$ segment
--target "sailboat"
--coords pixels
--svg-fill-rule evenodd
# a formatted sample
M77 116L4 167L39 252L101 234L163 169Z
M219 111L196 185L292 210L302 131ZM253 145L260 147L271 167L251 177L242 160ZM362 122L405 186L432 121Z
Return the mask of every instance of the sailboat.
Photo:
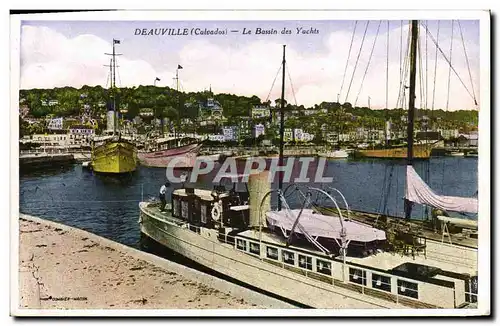
M145 149L138 153L138 158L141 165L152 167L168 167L170 163L174 161L176 168L189 168L194 166L198 154L202 146L200 142L196 137L180 136L176 133L172 136L164 137L163 116L160 116L161 124L160 137L154 138L146 142ZM181 65L178 65L175 78L177 86L177 94L179 94L179 69L183 69Z
M113 39L113 48L111 56L110 69L110 75L111 85L109 90L111 107L107 115L107 130L104 135L94 137L91 150L91 161L90 165L94 172L100 173L119 174L132 172L136 170L137 164L137 148L130 138L123 136L117 127L116 89L115 81L116 71L116 58L115 45L121 41Z
M336 189L322 189L312 186L301 187L291 184L283 190L283 178L278 178L278 189L271 190L267 170L250 176L235 176L239 179L248 177L247 191L238 191L235 185L229 191L219 185L209 189L186 187L173 190L166 212L160 212L158 201L144 201L139 204L139 220L141 235L203 266L272 294L308 307L321 308L452 308L471 306L477 299L472 285L477 279L477 248L452 244L427 238L425 233L413 232L409 226L398 222L383 229L355 220L342 193ZM455 199L435 196L413 178L407 196L408 201L434 202L447 208L455 203ZM416 55L417 22L413 21L411 26L413 66ZM281 104L280 143L279 163L283 163L283 108ZM286 199L295 194L302 206L292 209ZM284 103L285 46L283 46L283 64L282 104ZM272 209L270 200L273 195L278 199L276 209ZM407 153L413 153L411 141ZM410 164L407 171L413 171Z

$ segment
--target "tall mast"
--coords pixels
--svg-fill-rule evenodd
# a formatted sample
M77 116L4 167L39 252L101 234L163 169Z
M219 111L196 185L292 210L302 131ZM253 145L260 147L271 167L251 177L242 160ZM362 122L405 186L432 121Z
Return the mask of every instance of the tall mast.
M116 67L117 69L116 60L116 56L121 55L121 54L116 53L115 48L115 44L120 44L120 40L113 39L112 46L112 52L111 54L107 53L104 54L112 56L110 64L110 68L111 78L110 77L111 85L111 95L113 99L112 103L113 109L113 135L115 135L117 127L116 125L117 121L116 98L116 94L115 90L116 84Z
M413 136L414 126L415 104L416 63L417 55L418 29L418 24L417 20L411 20L411 33L410 56L410 72L409 91L408 114L407 139L408 146L407 149L407 165L410 166L413 164ZM411 219L412 203L405 199L405 219Z
M282 90L281 95L280 118L280 138L279 161L279 166L282 167L283 165L283 161L284 139L284 113L285 101L284 97L285 89L285 78L286 60L285 55L286 49L286 45L283 45L283 49L282 72ZM283 185L283 175L282 172L279 176L278 183L279 190L282 191ZM278 197L278 210L281 210L281 201Z

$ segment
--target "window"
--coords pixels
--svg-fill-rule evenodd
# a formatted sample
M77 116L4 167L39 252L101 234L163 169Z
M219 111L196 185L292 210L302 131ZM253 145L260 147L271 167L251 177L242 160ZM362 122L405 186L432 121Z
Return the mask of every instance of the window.
M200 209L201 221L204 224L208 223L207 222L207 206L206 204L202 204Z
M290 251L284 250L282 250L282 254L283 262L288 263L286 264L294 265L295 263L295 253Z
M181 201L181 217L185 219L188 219L188 202L186 201Z
M322 261L324 260L317 259L317 265L316 263L317 272L327 275L331 275L331 263L327 261Z
M273 247L267 247L267 251L266 252L267 258L272 258L270 259L278 260L278 249Z
M258 243L250 242L250 248L249 246L250 252L251 253L255 254L260 255L260 245Z
M403 280L399 280L397 281L398 289L398 294L401 295L413 298L418 299L418 283L415 283Z
M378 289L386 291L391 292L391 279L390 277L372 273L372 288Z
M366 285L366 271L359 269L353 268L349 268L349 281L355 283L362 285Z
M180 206L179 201L178 199L174 199L173 202L173 209L174 213L173 215L177 217L179 217L180 213Z
M301 255L299 253L298 258L298 263L299 267L304 268L310 270L312 270L312 257Z
M237 239L237 249L244 251L246 251L246 241L242 239Z

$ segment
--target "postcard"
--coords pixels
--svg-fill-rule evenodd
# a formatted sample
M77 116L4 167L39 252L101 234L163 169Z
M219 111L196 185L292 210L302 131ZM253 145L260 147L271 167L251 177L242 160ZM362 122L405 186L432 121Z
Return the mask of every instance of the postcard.
M159 11L11 14L11 140L11 210L12 260L11 315L19 316L482 316L490 314L490 76L490 13L486 11Z

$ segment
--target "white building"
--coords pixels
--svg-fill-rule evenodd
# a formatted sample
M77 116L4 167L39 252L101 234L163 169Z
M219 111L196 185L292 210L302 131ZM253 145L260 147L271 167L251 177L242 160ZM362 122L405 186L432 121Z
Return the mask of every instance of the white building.
M233 141L237 140L237 130L236 126L226 126L222 128L222 132L225 138L225 141Z
M269 107L261 106L256 106L251 109L251 117L255 119L262 118L269 118L270 116L270 109Z
M258 138L260 136L265 134L265 126L261 124L258 124L254 126L254 135L253 133L254 138Z
M207 136L210 141L214 141L223 142L225 141L225 136L221 134L211 134Z

